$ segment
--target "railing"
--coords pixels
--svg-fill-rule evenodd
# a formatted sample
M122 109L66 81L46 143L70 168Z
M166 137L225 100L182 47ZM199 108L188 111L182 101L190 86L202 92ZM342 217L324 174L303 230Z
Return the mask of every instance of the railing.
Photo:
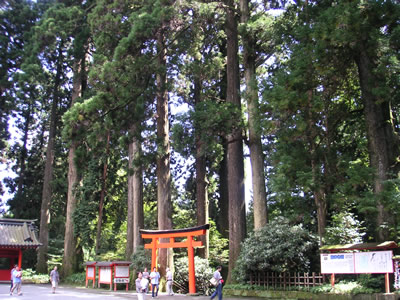
M259 272L250 274L250 279L249 284L252 285L264 286L265 288L288 290L294 287L302 287L308 290L312 287L317 286L324 284L325 280L325 276L321 274L313 272L314 273L285 273L263 272Z

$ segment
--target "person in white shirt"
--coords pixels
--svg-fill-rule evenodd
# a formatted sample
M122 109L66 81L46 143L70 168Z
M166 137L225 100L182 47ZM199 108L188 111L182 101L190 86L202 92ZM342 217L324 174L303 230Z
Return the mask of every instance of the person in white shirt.
M168 268L166 268L166 278L167 282L166 283L167 294L172 296L174 295L173 290L173 276L172 271Z
M143 276L141 272L138 273L138 277L135 281L136 288L138 299L139 300L145 300L145 298L147 287L149 283L148 279L144 277Z
M155 266L150 274L151 283L152 287L152 298L157 297L158 295L159 284L160 276L159 271L158 273Z
M218 295L218 300L222 300L222 287L223 281L220 271L221 273L222 267L220 266L219 265L214 273L213 277L216 279L217 283L216 289L213 294L212 294L210 298L211 300L215 298L214 297Z

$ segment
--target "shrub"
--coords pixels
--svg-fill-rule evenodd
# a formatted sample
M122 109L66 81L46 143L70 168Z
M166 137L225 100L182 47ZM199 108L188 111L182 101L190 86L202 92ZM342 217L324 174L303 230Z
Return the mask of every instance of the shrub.
M376 275L374 276L370 274L361 274L358 279L357 282L364 288L373 290L375 292L379 292L384 290L384 275Z
M66 283L76 285L85 285L86 281L86 273L84 272L80 273L75 273L67 277L63 280Z
M22 274L22 280L26 282L41 283L48 283L49 281L49 275L47 274L36 274L36 272L31 269L23 269Z
M135 270L136 271L142 271L146 266L150 271L151 267L151 250L147 250L142 246L138 246L135 252L135 253L132 254L131 259L132 263L131 268Z
M195 264L196 286L196 292L201 293L208 295L210 292L210 284L209 280L213 277L213 271L209 265L208 260L197 257L195 257ZM184 288L183 292L186 292L188 289L188 284L189 280L188 275L188 258L186 257L176 259L175 264L174 281L180 286Z
M278 218L257 231L252 233L246 238L242 244L241 252L237 261L233 274L234 280L245 283L250 272L264 271L283 272L308 272L311 268L311 261L317 257L317 241L316 237L300 225L290 225L286 219Z

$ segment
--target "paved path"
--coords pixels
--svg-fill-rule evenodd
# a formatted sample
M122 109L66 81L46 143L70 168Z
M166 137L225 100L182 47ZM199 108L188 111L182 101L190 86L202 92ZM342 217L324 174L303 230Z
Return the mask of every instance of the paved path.
M94 299L99 300L103 299L108 300L137 299L137 294L133 291L111 291L103 289L96 289L80 287L59 286L55 294L52 294L50 284L23 284L21 291L23 296L18 296L14 293L11 297L9 293L10 284L0 284L0 299L7 299L14 300L18 299L31 300L72 300L76 299L81 300L87 300ZM191 299L196 300L207 300L210 298L206 296L194 296L178 295L170 296L161 293L156 300L170 300L174 299L179 300L187 300ZM258 298L228 298L224 297L223 300L254 300ZM146 300L152 300L151 294L146 296Z

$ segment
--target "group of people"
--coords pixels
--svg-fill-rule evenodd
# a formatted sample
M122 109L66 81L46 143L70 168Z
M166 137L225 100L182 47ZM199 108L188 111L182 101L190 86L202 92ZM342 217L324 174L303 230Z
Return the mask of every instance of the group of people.
M12 296L15 290L16 290L18 295L22 295L21 289L22 277L22 272L21 268L17 265L15 265L13 269L11 271L11 280L10 295Z
M11 280L10 295L12 296L15 290L16 290L18 296L22 295L21 289L22 281L22 268L17 265L15 265L13 269L11 271ZM60 279L59 274L57 270L57 266L55 266L53 270L50 273L50 281L52 285L52 293L55 293L57 287Z
M144 272L138 272L138 276L135 282L137 294L139 300L145 300L145 297L148 292L149 284L151 284L152 298L157 298L158 294L160 278L160 274L154 266L152 273L148 273L147 268L144 268ZM211 300L218 296L218 300L222 300L222 288L224 281L221 275L222 266L218 266L216 270L213 275L216 282L216 288L210 298ZM173 290L173 276L172 271L168 268L166 268L166 287L168 295L174 295Z
M145 267L143 272L138 272L138 276L135 282L137 294L139 300L144 300L149 288L149 283L151 286L152 298L157 298L159 289L160 277L160 273L158 272L156 267L155 266L150 274ZM172 271L168 268L166 268L166 277L167 295L174 295L172 285L173 287L173 276Z

